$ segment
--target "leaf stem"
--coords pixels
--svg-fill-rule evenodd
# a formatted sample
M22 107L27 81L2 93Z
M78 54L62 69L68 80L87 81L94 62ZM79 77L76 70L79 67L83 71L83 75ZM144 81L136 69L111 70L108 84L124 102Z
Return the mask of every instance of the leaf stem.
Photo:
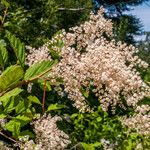
M42 111L44 115L45 112L45 103L46 91L46 80L44 80L44 89L43 93L42 106Z
M2 132L0 130L0 135L1 135L6 138L10 140L15 143L17 143L17 141L10 137L6 135Z

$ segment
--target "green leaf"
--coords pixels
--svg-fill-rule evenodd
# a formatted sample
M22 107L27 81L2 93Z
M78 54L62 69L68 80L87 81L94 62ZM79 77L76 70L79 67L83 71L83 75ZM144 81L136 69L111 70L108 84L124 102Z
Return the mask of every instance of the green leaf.
M16 114L19 114L25 111L27 107L27 105L26 105L25 100L23 98L22 101L19 101L18 105L15 107ZM21 100L21 99L20 99Z
M95 150L96 147L101 147L103 145L99 142L91 143L89 144L81 142L82 146L83 146L84 150Z
M6 117L7 115L3 113L1 114L0 115L0 119L2 119Z
M20 131L20 122L18 122L15 120L10 120L5 126L5 127L8 131L12 132L13 136L16 137L19 135Z
M14 110L16 105L16 102L13 96L12 98L8 99L8 100L3 102L4 110L4 112L9 113L13 110Z
M29 123L32 119L33 118L30 118L24 115L22 116L18 115L20 116L18 116L15 118L9 121L5 126L8 131L12 132L12 133L14 137L18 137L20 133L20 128L24 126Z
M48 110L47 108L47 112L54 110L58 110L66 107L64 106L66 105L62 105L55 103L57 104L53 104L49 105Z
M49 47L51 57L53 58L51 59L60 59L60 57L59 53Z
M14 97L20 94L23 90L24 89L16 88L8 92L7 93L0 97L0 101L4 102L5 101L6 101L12 97Z
M8 60L8 53L4 44L3 45L1 41L2 41L1 39L0 44L0 65L3 69Z
M37 81L39 85L42 90L44 89L44 86L46 86L46 91L51 91L52 90L50 82L46 82L46 85L44 85L45 83L43 82L45 81L40 79Z
M6 43L2 38L0 41L0 45L4 46L5 47L6 47Z
M37 63L33 65L26 71L24 79L27 80L34 78L42 74L44 75L45 72L51 68L55 61L43 61L39 63Z
M3 5L7 6L5 7L10 7L10 3L9 2L5 0L1 0Z
M71 119L75 119L75 118L79 116L77 115L79 114L75 113L71 115Z
M95 149L91 144L81 143L84 149L85 150L95 150Z
M29 117L24 115L20 116L22 115L19 115L14 119L22 124L20 124L21 126L22 127L27 124L32 120L32 117Z
M11 86L17 83L23 78L24 74L23 70L22 70L21 66L15 65L13 66L11 66L6 69L0 76L0 92L4 91L5 90Z
M33 133L28 130L27 130L20 132L19 137L20 138L25 136L29 136L30 138L34 138L35 136Z
M98 147L102 145L100 142L94 142L96 143L92 144L94 147Z
M28 96L28 100L33 103L35 103L41 105L42 105L39 99L35 96Z
M102 118L100 117L98 117L96 118L97 122L101 122L102 120Z
M83 88L80 89L84 97L87 98L89 97L89 93Z
M22 44L20 40L8 31L6 31L6 36L10 43L12 48L13 48L14 51L16 56L19 61L20 64L23 68L25 61L25 45L23 43Z
M144 81L148 83L149 85L150 83L150 68L148 68L148 69L145 76L144 77Z

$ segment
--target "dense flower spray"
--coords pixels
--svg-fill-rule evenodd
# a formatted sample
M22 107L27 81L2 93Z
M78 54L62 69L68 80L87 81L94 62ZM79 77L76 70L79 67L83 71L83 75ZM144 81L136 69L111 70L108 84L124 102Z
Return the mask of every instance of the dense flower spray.
M141 60L136 54L139 51L131 45L127 45L121 42L116 42L113 40L108 40L102 35L106 34L108 36L112 35L112 25L111 21L104 18L103 15L103 9L101 8L97 15L91 14L89 21L82 24L78 27L71 28L69 33L63 33L64 37L62 38L64 42L64 46L60 51L62 59L53 69L53 71L50 76L56 78L63 78L65 88L64 91L68 93L69 98L74 101L74 105L82 112L90 111L91 110L87 104L86 99L81 92L81 88L84 87L86 92L89 92L90 86L94 87L93 91L98 98L102 106L103 110L107 111L109 106L112 105L112 111L114 112L117 105L124 107L121 97L126 100L127 106L136 106L138 101L142 99L145 96L149 94L149 88L142 80L139 73L136 70L137 67L142 67L147 68L148 64Z
M149 136L150 134L150 106L148 105L141 105L143 106L138 106L136 109L136 114L133 116L128 118L126 117L122 118L122 120L123 124L124 124L129 127L130 130L134 130L133 129L137 131L139 133L145 136Z
M130 106L136 109L138 106L138 102L143 98L150 95L150 89L148 85L141 79L140 74L137 70L138 67L148 68L148 64L140 59L136 54L139 51L134 46L125 44L121 42L117 42L111 38L113 37L112 30L112 25L111 20L105 19L103 15L104 10L101 8L96 15L92 13L90 15L90 20L78 26L71 28L69 32L64 31L60 34L56 36L40 49L47 49L49 46L59 54L61 58L58 64L53 67L51 73L50 71L49 77L54 84L57 83L57 79L59 78L63 79L63 83L64 87L60 93L68 93L68 98L74 102L74 106L82 112L91 112L92 110L87 103L87 101L82 91L83 87L88 94L92 86L92 92L96 95L99 100L104 111L107 111L110 106L113 113L115 113L116 107L119 106L125 109ZM63 46L60 48L56 47L55 45L59 40L63 40ZM31 53L27 58L28 64L33 64L29 58L33 58L34 53ZM143 116L134 116L134 118L126 120L127 118L122 121L126 124L127 121L132 121L132 119L140 117L141 118ZM48 52L46 51L46 60L48 57ZM144 128L141 126L136 128ZM133 124L132 127L136 127Z
M49 116L44 115L44 116L38 119L31 124L34 126L34 130L36 135L35 143L33 140L24 140L25 143L20 145L20 148L26 150L62 150L66 148L68 144L70 144L69 136L65 133L62 131L58 129L56 122L62 120L61 117L57 116L52 117L51 115L47 115Z

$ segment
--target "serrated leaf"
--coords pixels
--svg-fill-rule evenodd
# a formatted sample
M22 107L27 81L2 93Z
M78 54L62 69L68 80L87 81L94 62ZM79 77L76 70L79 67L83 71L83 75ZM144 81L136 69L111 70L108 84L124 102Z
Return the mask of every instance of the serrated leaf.
M24 115L20 116L22 115L18 115L15 119L15 120L20 122L21 123L20 126L22 127L28 123L33 119L29 117Z
M33 119L26 116L22 115L24 116L19 116L21 115L18 116L15 118L9 121L5 126L5 127L8 131L12 132L12 133L14 137L18 137L20 132L20 128L24 126L29 123L29 122Z
M8 60L8 53L6 49L5 45L0 42L0 65L3 69Z
M23 68L25 61L25 45L22 43L21 43L20 39L19 39L12 34L8 31L6 31L6 36L10 43L12 48L13 48L14 51L16 56L19 61L20 64Z
M46 60L43 61L39 63L37 63L33 65L26 71L24 79L27 80L31 79L38 76L46 71L51 68L55 61L44 61Z
M26 109L26 104L24 98L21 102L20 100L18 104L15 108L16 114L19 114L25 111Z
M0 97L0 101L4 102L5 101L11 98L12 97L14 97L20 94L23 90L24 89L16 88L12 90L4 94L4 95Z
M0 76L0 92L4 91L5 90L11 86L17 83L23 78L24 74L23 70L22 70L21 66L15 65L13 66L11 66L6 69Z
M4 112L9 113L13 110L15 109L16 103L14 97L13 97L9 99L8 100L3 102L4 110Z
M57 104L53 104L49 105L48 110L47 108L47 112L54 110L58 110L66 107L64 106L66 105L62 105L55 103Z
M20 131L20 122L18 122L15 120L10 120L5 126L5 127L8 131L12 132L13 136L16 137L19 135Z
M39 99L35 96L28 96L28 100L33 103L35 103L41 105L42 105Z

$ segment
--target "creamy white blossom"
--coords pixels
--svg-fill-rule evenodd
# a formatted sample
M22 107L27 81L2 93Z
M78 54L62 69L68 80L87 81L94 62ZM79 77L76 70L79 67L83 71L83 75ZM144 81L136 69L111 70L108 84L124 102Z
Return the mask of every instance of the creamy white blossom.
M61 117L57 116L52 117L50 114L47 116L45 115L33 122L32 124L34 127L34 129L36 137L35 142L32 140L26 140L24 144L20 145L20 148L26 150L62 150L66 148L67 146L67 145L71 143L67 134L62 131L58 129L56 122L62 120Z
M133 129L137 131L138 133L143 135L146 136L150 136L150 106L148 105L141 105L143 106L138 106L135 111L136 111L136 115L135 113L132 117L127 118L127 117L122 118L122 120L123 124L124 124L129 127L129 129L133 130Z
M112 30L112 24L111 20L104 18L103 13L104 11L102 7L95 16L92 12L90 15L90 20L78 26L70 28L69 32L62 31L62 33L56 36L37 51L48 50L49 47L55 51L58 52L61 58L58 64L53 67L49 75L51 82L57 85L57 79L59 78L63 79L64 90L63 88L61 92L58 87L60 95L66 95L63 93L67 93L69 99L74 101L74 106L82 112L90 112L91 108L87 104L86 99L82 92L83 86L85 90L88 94L91 87L93 87L92 91L93 91L99 100L104 111L107 111L110 105L113 113L115 113L115 109L118 105L125 109L124 101L129 106L136 108L139 101L146 96L150 95L150 89L148 85L141 80L140 73L135 69L138 67L148 68L148 64L140 59L136 54L139 51L134 46L125 44L121 42L116 42L115 40L111 40L107 37L113 37ZM63 46L56 45L62 40L63 42ZM48 58L48 54L46 51L46 59ZM104 34L106 35L104 38ZM33 62L29 63L32 64Z

